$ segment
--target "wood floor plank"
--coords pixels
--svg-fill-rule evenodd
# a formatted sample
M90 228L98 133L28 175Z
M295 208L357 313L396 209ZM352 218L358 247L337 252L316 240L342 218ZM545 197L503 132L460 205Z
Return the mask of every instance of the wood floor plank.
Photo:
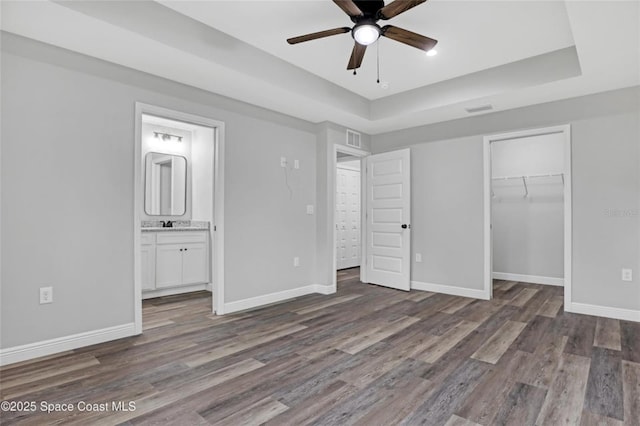
M267 397L235 413L220 421L216 421L216 425L225 426L250 425L260 425L268 421L289 409L287 406L269 397Z
M535 425L575 425L579 423L583 407L591 359L566 353L562 356L553 381L550 387Z
M468 298L457 298L452 301L441 309L440 311L446 313L450 314L454 314L474 301L476 299Z
M507 401L501 408L493 422L496 425L519 425L523 426L530 425L535 425L536 420L546 396L547 390L521 383L516 383L512 388Z
M320 310L325 308L339 304L361 297L361 294L352 294L334 298L320 303L315 303L310 306L303 308L292 311L301 315Z
M454 415L453 414L445 424L445 426L480 426L479 424L458 416Z
M605 348L617 351L622 351L621 342L620 325L619 320L606 318L598 318L597 320L594 338L594 346Z
M392 395L384 405L380 404L357 421L355 425L365 426L376 425L391 425L396 424L409 415L414 407L422 402L427 395L431 392L434 387L432 383L427 380L419 378L415 378L399 389L395 390Z
M555 296L546 300L540 308L537 313L538 315L545 316L551 318L555 318L557 315L564 302L563 296Z
M527 325L528 324L512 321L508 321L499 329L475 352L471 356L472 358L493 364L496 364L498 361Z
M619 420L595 414L587 410L583 410L582 415L580 422L580 426L624 426L624 422Z
M355 354L363 350L393 334L402 330L419 321L419 318L411 317L402 317L390 323L384 323L374 329L369 333L358 335L338 346L338 349L351 354Z
M433 425L446 423L456 411L481 380L488 370L487 364L471 359L469 359L453 372L440 387L433 391L427 399L400 423L403 425L414 425L418 424Z
M585 357L590 357L593 347L593 343L595 335L595 330L597 318L584 315L576 315L573 317L575 322L574 327L569 334L569 338L565 347L565 352L568 353Z
M408 294L407 299L415 302L419 302L435 295L435 293L427 291L422 291L416 290L418 291L413 291Z
M567 340L567 336L557 335L550 339L545 339L546 344L538 347L534 353L529 365L522 370L519 379L523 382L530 385L547 389L551 384L557 367L564 351Z
M342 381L336 381L331 383L320 392L302 400L292 408L265 422L265 425L272 426L308 424L322 413L327 411L338 403L351 397L361 390Z
M545 344L544 339L545 336L552 336L548 331L552 324L553 320L544 316L534 316L528 323L526 328L523 331L515 343L515 347L520 350L532 353L540 346Z
M620 352L614 351L607 349L597 347L593 349L591 360L591 366L588 379L588 384L585 399L585 408L596 414L621 420L624 418L622 371L622 361Z
M508 304L519 307L523 307L528 301L538 293L538 290L530 288L523 288Z
M623 378L624 410L624 422L636 426L640 426L640 363L635 363L627 361L622 361Z
M481 381L456 412L457 415L473 422L486 425L493 424L493 421L501 407L506 403L511 389L515 384L519 378L517 372L529 366L532 355L526 352L518 351L514 351L507 356L502 358L500 362L488 372Z
M628 361L636 363L640 363L640 323L628 321L620 321L621 341L622 355L622 359Z
M416 355L414 357L428 363L433 363L439 359L463 339L478 327L477 323L465 321L462 321L452 329L443 335L432 344Z

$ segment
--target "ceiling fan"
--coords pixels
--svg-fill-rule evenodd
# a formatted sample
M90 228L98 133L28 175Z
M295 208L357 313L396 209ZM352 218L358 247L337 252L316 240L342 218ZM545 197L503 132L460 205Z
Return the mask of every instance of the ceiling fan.
M346 70L355 70L361 66L367 46L377 41L381 35L407 45L426 51L430 50L437 44L437 40L391 25L379 26L376 21L390 19L426 1L427 0L396 0L386 5L384 1L372 0L333 0L351 19L354 24L353 28L343 27L312 33L287 39L288 44L294 44L345 33L350 32L355 42Z

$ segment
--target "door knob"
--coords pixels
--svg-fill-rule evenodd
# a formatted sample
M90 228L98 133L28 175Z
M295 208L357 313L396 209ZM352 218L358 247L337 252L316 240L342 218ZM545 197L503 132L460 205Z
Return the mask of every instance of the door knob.
M410 228L410 225L404 224L401 225L402 229L405 229Z

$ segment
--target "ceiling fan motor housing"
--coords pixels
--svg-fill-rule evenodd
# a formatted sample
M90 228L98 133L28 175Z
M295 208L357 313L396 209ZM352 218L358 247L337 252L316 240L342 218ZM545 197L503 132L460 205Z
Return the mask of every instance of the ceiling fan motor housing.
M384 1L374 0L354 0L353 3L362 11L363 15L361 16L352 17L351 20L357 24L365 20L372 20L374 23L381 18L378 15L378 11L385 6Z

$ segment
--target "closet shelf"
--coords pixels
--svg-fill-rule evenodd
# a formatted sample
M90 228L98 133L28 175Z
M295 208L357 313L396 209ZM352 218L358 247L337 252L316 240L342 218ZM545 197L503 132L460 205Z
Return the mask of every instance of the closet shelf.
M554 174L544 174L528 175L512 176L508 176L492 177L492 180L522 180L523 186L525 191L524 198L528 197L529 193L527 183L527 179L539 178L546 177L561 177L564 186L564 173L556 173ZM491 191L491 195L495 197L495 194L492 187Z

